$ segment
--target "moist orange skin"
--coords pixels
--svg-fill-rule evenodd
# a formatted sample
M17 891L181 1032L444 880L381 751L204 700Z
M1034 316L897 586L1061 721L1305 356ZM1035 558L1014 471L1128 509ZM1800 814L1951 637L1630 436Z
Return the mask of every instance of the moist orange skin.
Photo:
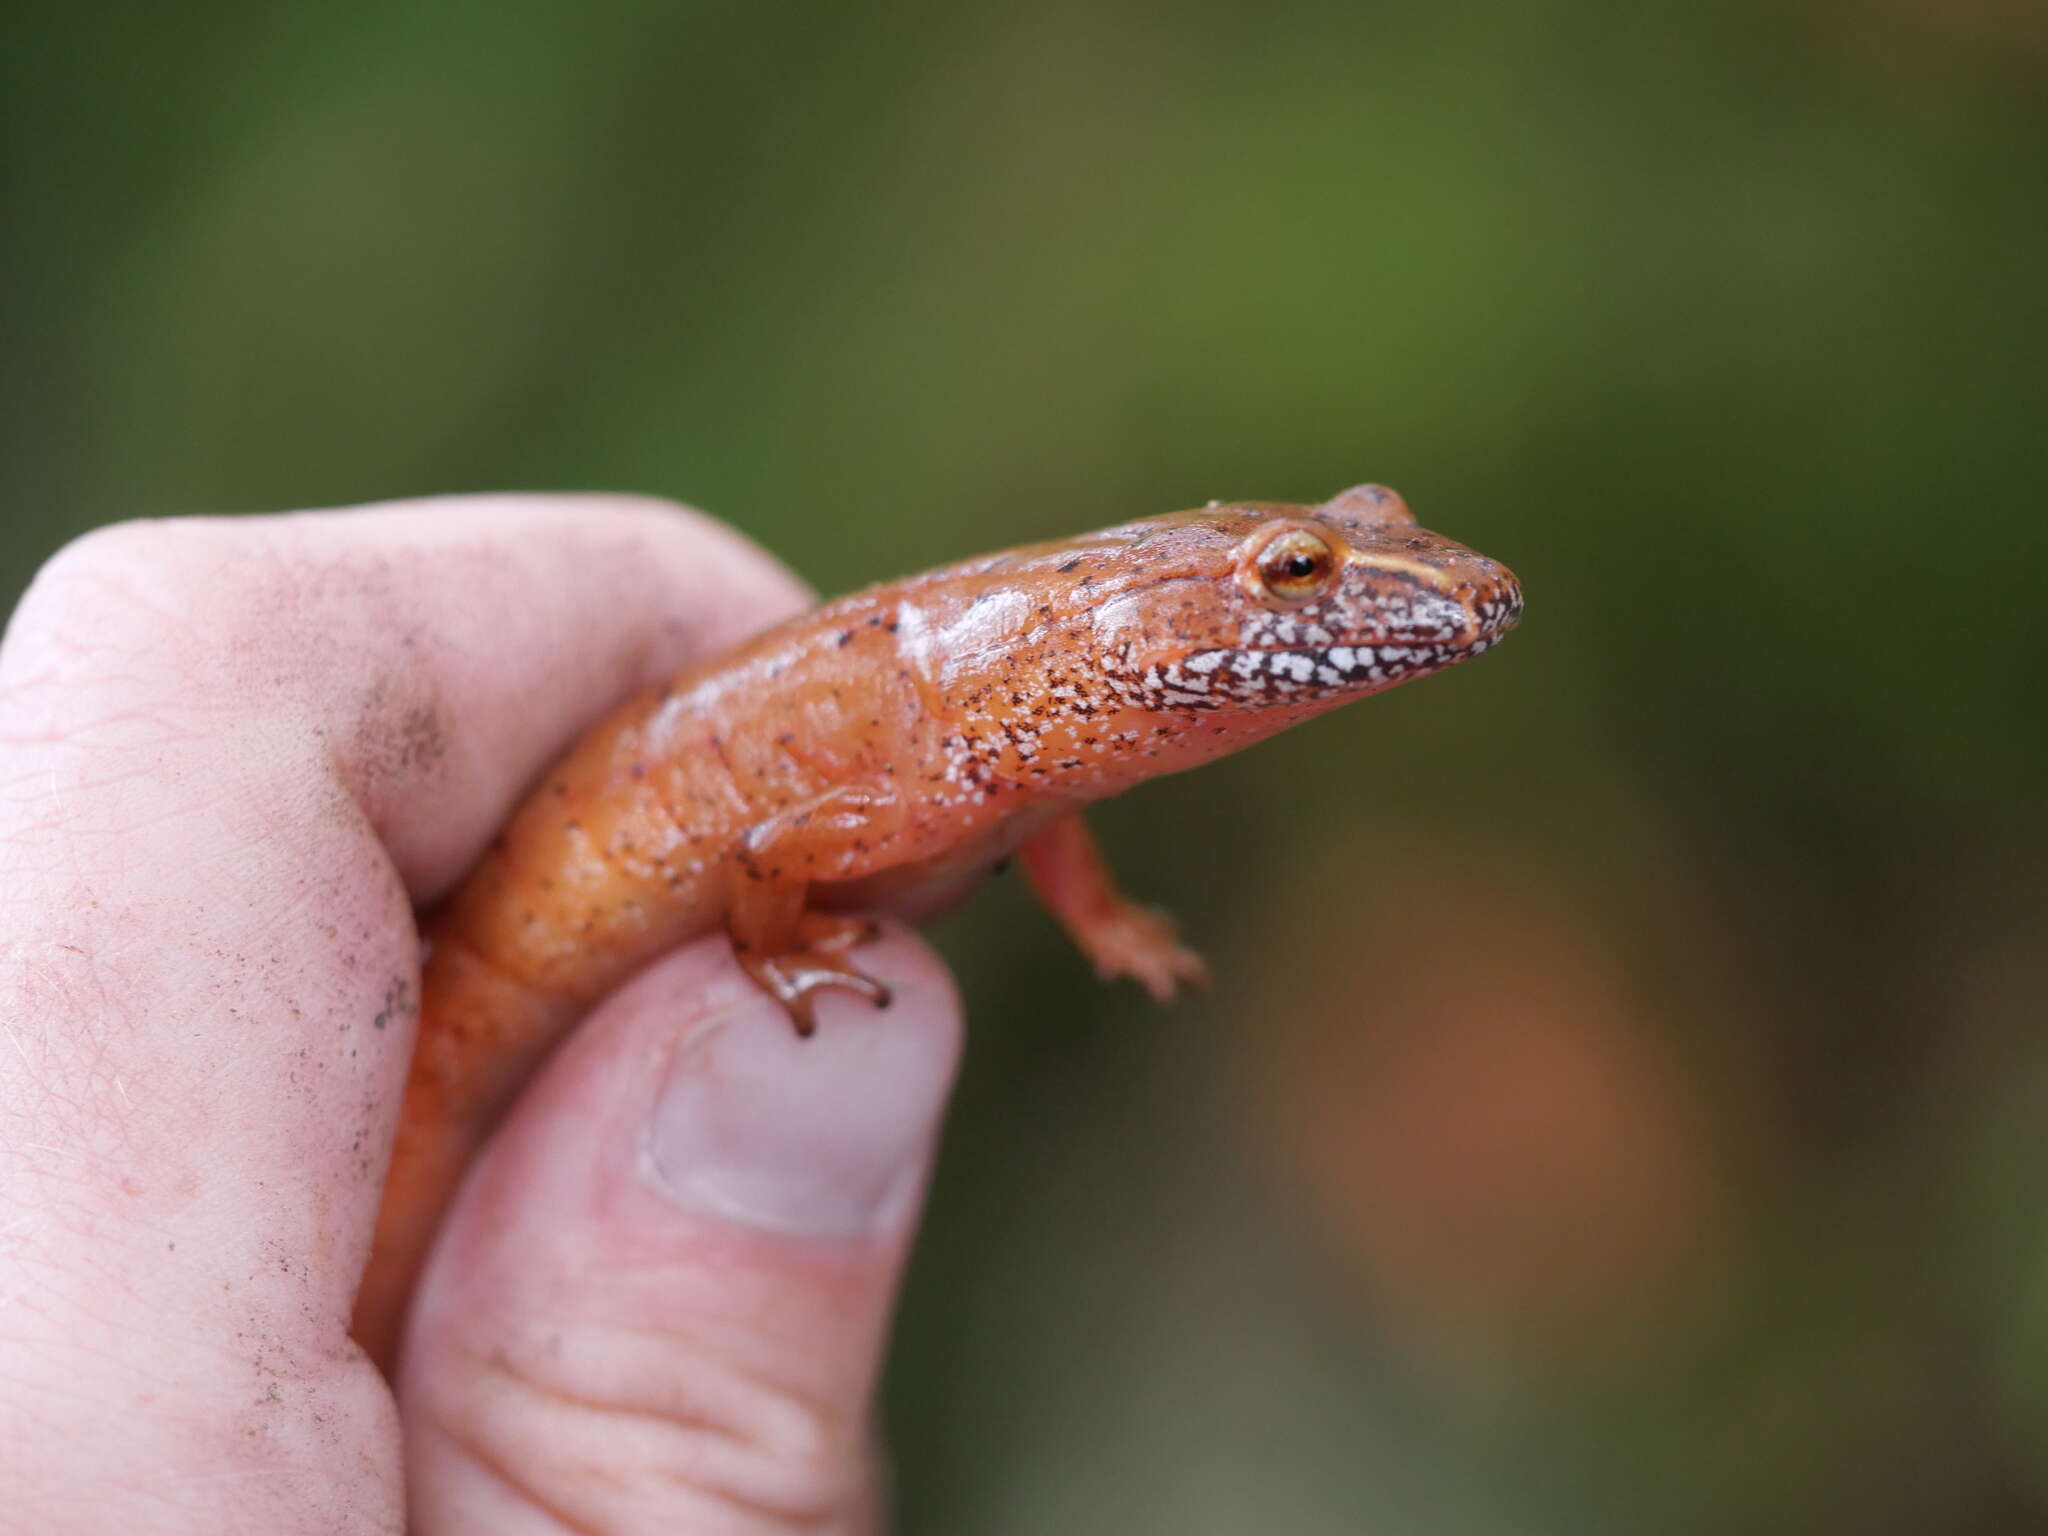
M463 1167L515 1093L581 1012L648 960L696 935L723 926L744 966L808 1034L815 990L836 985L887 1002L850 954L869 930L861 912L920 916L956 897L986 868L1019 849L1034 890L1105 977L1131 975L1161 999L1207 974L1164 916L1121 895L1076 811L1089 802L1232 752L1303 718L1478 654L1520 617L1520 588L1507 568L1422 528L1392 491L1363 485L1314 507L1242 502L1141 520L872 587L804 614L614 710L544 777L455 896L428 920L419 1032L371 1262L357 1301L354 1336L388 1368L411 1283ZM1281 533L1333 557L1302 591L1273 563Z

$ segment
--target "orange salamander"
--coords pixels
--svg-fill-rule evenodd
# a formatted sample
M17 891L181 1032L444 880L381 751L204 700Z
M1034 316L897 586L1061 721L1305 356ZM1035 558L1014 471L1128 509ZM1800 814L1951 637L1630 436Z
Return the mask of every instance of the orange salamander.
M354 1335L388 1368L411 1282L466 1163L521 1085L586 1008L657 954L721 926L746 972L808 1033L818 988L847 988L883 1006L888 996L856 963L870 912L920 917L960 894L984 871L1016 851L1034 890L1103 977L1131 976L1162 1000L1207 973L1167 918L1120 893L1078 813L1087 803L1235 751L1309 717L1483 653L1520 618L1518 581L1503 565L1422 528L1396 493L1367 484L1316 506L1237 502L1138 520L1075 538L1011 550L870 588L812 610L618 708L547 773L461 888L427 923L419 1030L371 1262L357 1300Z

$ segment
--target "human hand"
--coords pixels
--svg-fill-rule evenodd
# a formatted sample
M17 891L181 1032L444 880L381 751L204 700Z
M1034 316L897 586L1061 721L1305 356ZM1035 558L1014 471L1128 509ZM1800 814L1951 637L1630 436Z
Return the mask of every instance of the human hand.
M501 496L281 517L121 525L73 544L40 573L0 645L0 1444L0 1529L39 1532L866 1531L881 1524L870 1398L959 1042L958 1002L936 957L900 930L862 954L897 999L886 1015L835 992L808 1043L733 967L723 938L702 940L650 967L596 1010L522 1099L471 1172L417 1292L396 1395L346 1335L409 1051L419 960L413 908L448 890L547 761L612 700L805 604L788 573L722 525L658 504L615 498Z

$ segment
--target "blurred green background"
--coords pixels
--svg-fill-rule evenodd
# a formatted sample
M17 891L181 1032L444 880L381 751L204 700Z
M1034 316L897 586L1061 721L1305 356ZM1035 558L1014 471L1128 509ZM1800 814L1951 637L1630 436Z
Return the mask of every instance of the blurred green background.
M887 1391L906 1532L1448 1533L2010 1531L2048 1528L2048 742L2039 672L2048 653L2048 14L2030 0L1520 0L843 6L518 1L78 8L11 16L0 61L0 605L66 536L133 514L289 508L465 488L632 488L686 498L745 527L828 592L1009 543L1229 496L1314 500L1367 477L1396 484L1430 523L1519 569L1530 618L1499 654L1107 808L1099 823L1134 889L1169 894L1220 983L1171 1013L1095 984L1012 883L938 929L968 988L976 1031Z

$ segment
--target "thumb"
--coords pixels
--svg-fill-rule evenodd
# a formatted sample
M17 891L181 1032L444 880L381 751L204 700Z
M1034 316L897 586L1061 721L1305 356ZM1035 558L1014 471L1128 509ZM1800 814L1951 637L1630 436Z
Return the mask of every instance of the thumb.
M607 1530L855 1531L873 1526L877 1501L870 1406L899 1274L920 1206L961 1036L958 999L943 966L920 940L894 929L858 954L896 998L886 1011L844 993L823 993L816 1037L799 1041L782 1011L739 973L722 938L700 941L651 968L601 1007L529 1090L473 1170L429 1265L412 1311L399 1385L416 1532Z

